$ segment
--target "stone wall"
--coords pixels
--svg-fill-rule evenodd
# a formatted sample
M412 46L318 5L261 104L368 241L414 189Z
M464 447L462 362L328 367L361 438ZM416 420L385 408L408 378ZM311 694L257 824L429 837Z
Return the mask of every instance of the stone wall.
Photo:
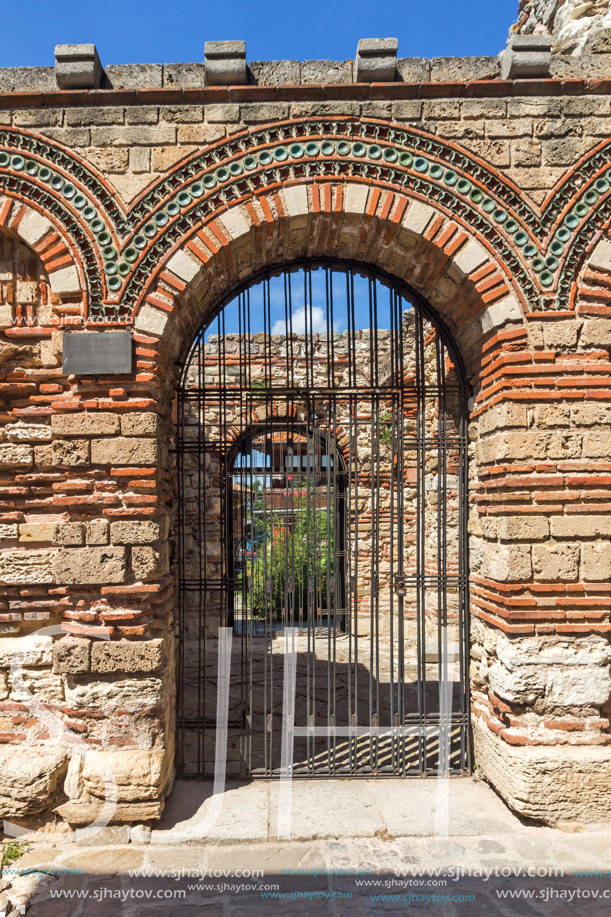
M560 54L577 56L590 53L608 52L611 47L609 32L611 28L611 5L609 0L520 0L518 19L514 31L523 34L551 34L555 40L554 52Z
M204 318L258 271L303 257L332 256L370 264L404 280L427 299L455 337L472 384L471 569L475 762L516 810L547 821L589 822L607 817L609 776L609 645L611 590L609 487L611 428L610 84L601 77L609 57L602 53L579 66L559 61L549 80L500 81L497 59L427 64L388 84L306 83L287 85L283 76L241 87L203 87L158 71L155 86L129 85L129 72L110 89L57 92L40 72L10 78L0 98L0 230L2 234L0 367L2 500L0 511L0 615L4 676L0 682L1 764L7 816L28 818L57 809L72 825L86 822L99 810L102 787L31 713L23 689L10 681L11 649L25 649L25 682L66 726L112 761L119 786L118 821L145 821L158 816L172 781L174 718L173 626L176 600L171 536L176 480L172 447L177 368ZM70 377L61 368L64 335L96 330L108 335L125 328L133 331L133 373ZM28 636L44 625L61 624L66 636Z

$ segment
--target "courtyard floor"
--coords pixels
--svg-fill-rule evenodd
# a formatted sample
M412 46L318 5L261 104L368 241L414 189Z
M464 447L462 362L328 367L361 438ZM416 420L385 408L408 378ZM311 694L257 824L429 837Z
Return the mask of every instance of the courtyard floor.
M215 810L211 784L192 781L177 782L160 825L149 834L144 829L106 828L99 836L82 842L62 835L33 836L34 846L13 866L26 874L15 878L10 893L14 903L6 915L26 913L32 917L101 917L120 914L126 917L160 917L167 914L237 917L272 914L353 917L382 913L427 913L436 915L499 914L608 914L611 897L611 827L573 832L527 824L517 818L485 783L466 778L448 780L294 780L290 800L277 780L228 785L220 810ZM581 872L598 870L600 875L583 876Z

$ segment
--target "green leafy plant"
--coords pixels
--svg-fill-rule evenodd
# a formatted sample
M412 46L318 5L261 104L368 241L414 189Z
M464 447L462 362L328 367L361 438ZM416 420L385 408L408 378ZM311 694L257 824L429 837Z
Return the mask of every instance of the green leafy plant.
M392 431L389 423L392 419L390 412L383 412L379 418L379 442L386 444L390 444L392 441Z
M1 867L5 868L25 854L32 845L30 842L13 840L6 843L2 846L2 852Z
M288 523L277 514L272 514L268 535L257 556L250 566L250 591L252 614L258 618L263 618L269 608L274 619L280 619L292 609L289 600L293 597L292 611L296 617L300 607L307 616L312 600L316 608L327 609L329 577L333 574L334 548L333 513L329 510L315 507L304 497L297 501L294 508L294 522Z

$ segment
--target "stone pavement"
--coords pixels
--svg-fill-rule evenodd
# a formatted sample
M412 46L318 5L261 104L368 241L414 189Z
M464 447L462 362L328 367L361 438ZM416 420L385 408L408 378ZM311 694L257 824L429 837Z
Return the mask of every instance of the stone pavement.
M212 806L211 784L179 781L160 824L150 835L145 829L107 828L100 837L77 843L69 836L36 834L34 845L17 866L42 872L15 879L11 894L17 905L6 913L17 914L22 903L31 917L160 917L167 914L239 917L277 913L289 916L319 914L334 917L361 917L381 913L424 913L457 917L474 914L601 914L610 912L611 877L576 878L575 870L609 870L611 863L611 825L574 833L524 823L513 815L487 785L467 778L440 782L433 780L303 780L292 783L290 840L278 840L279 782L264 781L229 786L215 825L205 825ZM499 896L507 892L530 895L519 899ZM291 868L317 874L282 874ZM530 868L536 874L515 875ZM65 870L59 877L48 873Z

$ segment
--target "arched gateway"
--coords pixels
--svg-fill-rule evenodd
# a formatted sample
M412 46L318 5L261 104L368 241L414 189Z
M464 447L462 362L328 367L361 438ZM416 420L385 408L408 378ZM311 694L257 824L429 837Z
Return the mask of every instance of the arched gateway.
M262 274L225 303L198 331L184 364L179 388L177 445L180 494L178 510L179 644L178 765L184 776L212 775L219 730L218 695L223 690L218 662L219 627L232 629L227 766L229 774L356 775L464 772L470 763L468 722L467 477L467 387L461 361L445 328L419 295L388 276L356 263L308 260Z

